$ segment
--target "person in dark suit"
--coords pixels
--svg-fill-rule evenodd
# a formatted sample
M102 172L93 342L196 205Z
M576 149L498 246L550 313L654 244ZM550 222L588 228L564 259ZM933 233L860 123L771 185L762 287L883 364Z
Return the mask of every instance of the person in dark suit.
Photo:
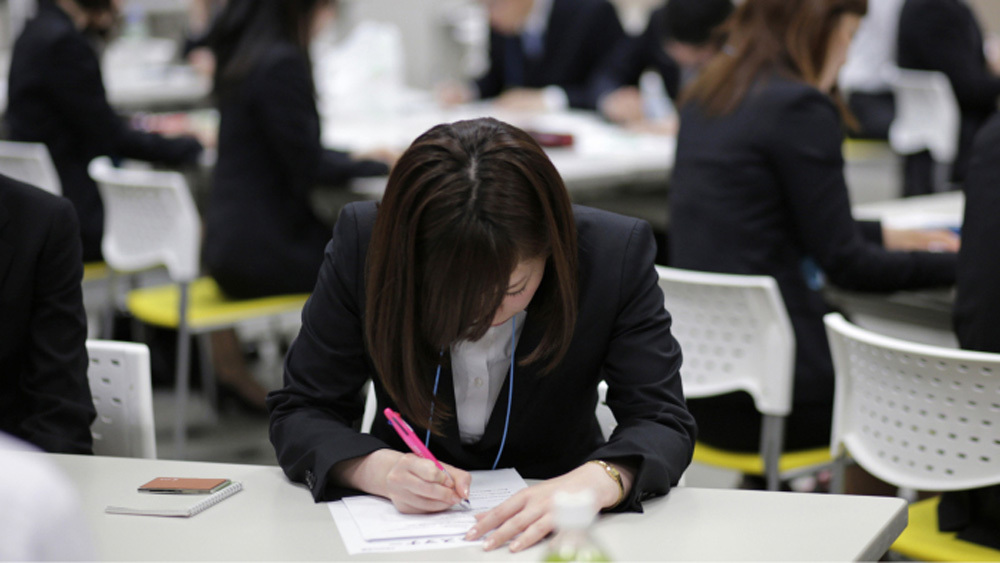
M979 128L996 111L1000 92L1000 78L987 62L984 53L983 34L972 10L963 0L905 0L900 16L897 47L897 63L902 68L937 71L947 74L958 103L961 117L958 153L952 169L951 180L959 184L964 180L971 144ZM933 192L932 172L933 162L928 153L920 153L906 158L904 169L904 195L919 195Z
M386 162L356 158L346 153L324 149L320 142L320 126L308 47L313 31L332 15L333 2L326 0L248 0L228 3L216 20L208 39L216 57L215 91L221 118L214 182L205 216L204 262L224 292L238 299L311 291L332 230L312 209L309 192L318 185L341 185L352 178L387 174Z
M966 199L962 232L963 245L959 253L956 298L954 309L954 325L960 346L964 349L1000 353L1000 326L996 323L1000 315L1000 292L995 291L1000 275L1000 257L997 253L997 243L1000 239L1000 221L996 221L1000 208L1000 113L989 119L981 129L971 150L967 177L963 187Z
M495 99L498 105L518 110L555 110L571 108L595 109L589 83L596 70L614 45L625 36L614 7L606 0L488 0L487 4L490 20L489 67L485 74L475 81L474 91L464 87L445 88L441 96L446 103L463 103L475 98Z
M470 478L466 470L513 467L525 478L545 479L481 516L466 538L475 539L494 529L485 547L492 550L521 532L509 548L516 552L542 539L552 528L550 497L558 490L593 488L603 509L639 510L641 499L667 493L690 462L695 426L685 407L679 378L680 350L672 336L653 264L655 244L647 222L572 205L565 187L543 150L525 132L491 118L435 126L416 140L395 165L381 204L367 202L348 205L337 222L314 293L303 312L303 327L287 356L284 387L268 396L272 440L281 466L291 479L307 484L317 500L334 499L361 491L387 497L403 512L443 511L467 494ZM447 477L429 461L410 454L381 412L387 406L400 411L449 470ZM372 378L379 408L370 436L351 429L364 409L359 393ZM607 401L619 424L606 442L594 414L599 380L609 383Z
M8 104L6 120L9 135L13 140L44 143L48 148L59 176L64 195L75 205L80 222L84 261L100 260L104 217L103 207L96 185L88 174L87 167L94 157L106 155L159 162L172 165L195 162L202 151L202 145L192 137L168 138L131 129L108 103L97 54L84 29L107 29L109 16L115 12L112 0L39 0L37 17L29 21L14 45L10 66Z
M955 277L956 254L889 250L939 247L956 251L959 241L951 231L898 231L884 228L878 223L860 223L853 220L844 175L842 118L831 92L854 29L865 12L865 0L748 0L734 13L728 44L731 51L713 58L690 89L682 108L677 152L670 190L670 254L673 266L694 270L775 277L792 323L796 339L793 409L786 425L785 449L801 449L829 444L834 382L832 361L821 317L828 311L816 273L842 288L878 291L951 284ZM746 393L688 401L700 428L699 440L719 448L758 452L761 417Z
M996 321L1000 316L1000 295L995 288L1000 276L1000 261L996 245L1000 238L1000 222L996 221L1000 208L1000 114L994 114L981 128L971 148L966 178L964 183L965 207L962 234L963 243L959 253L954 314L954 327L961 349L1000 354L1000 327ZM960 539L1000 549L1000 540L997 536L996 524L1000 519L1000 485L991 487L943 493L938 513L941 531L954 531Z
M206 39L216 58L214 90L221 118L213 186L205 213L204 266L227 295L240 299L311 291L332 229L314 212L309 195L319 185L341 186L352 178L387 174L389 166L383 161L358 158L343 152L324 149L320 141L320 125L308 46L312 37L333 15L333 0L244 0L228 2L216 19ZM249 373L234 331L212 333L213 362L225 396L235 397L238 404L263 412L266 391Z
M0 175L0 431L8 433L50 452L91 455L93 446L90 426L96 416L87 376L88 360L85 344L87 333L81 286L83 271L79 227L72 203L37 188Z
M596 73L592 81L592 88L598 110L606 117L614 122L628 124L641 124L659 117L650 115L638 86L641 75L648 70L655 70L662 79L664 92L673 100L677 99L682 86L690 81L698 71L718 50L725 36L716 31L733 10L732 0L672 0L651 14L645 31L639 37L628 37L621 39Z

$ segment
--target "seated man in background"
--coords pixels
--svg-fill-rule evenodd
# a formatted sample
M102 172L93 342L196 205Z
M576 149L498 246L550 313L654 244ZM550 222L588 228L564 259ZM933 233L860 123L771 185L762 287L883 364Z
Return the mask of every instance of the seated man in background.
M449 104L465 103L475 98L496 98L498 105L516 110L559 110L567 107L593 109L593 99L588 86L594 72L607 55L609 49L625 36L614 7L606 0L485 0L490 20L489 57L490 66L485 75L476 81L474 87L450 85L441 90L442 101Z
M948 78L954 92L961 114L961 126L957 156L952 168L951 181L960 184L964 178L971 144L982 124L996 111L1000 90L1000 61L987 61L984 51L984 38L973 10L961 0L905 0L900 16L897 49L897 65L902 68L943 72ZM933 163L928 152L907 156L904 173L904 194L908 196L934 192L932 178Z
M72 205L68 200L0 175L0 431L8 433L50 452L90 454L93 448L90 426L96 415L87 378L88 359L85 346L87 330L81 288L83 270L78 222Z
M671 132L675 126L666 100L661 98L658 102L653 92L648 92L639 83L644 71L653 70L662 78L662 90L671 100L676 100L682 87L692 79L709 59L716 54L725 40L720 28L733 10L732 0L671 0L651 14L646 29L641 36L623 38L616 46L595 75L591 86L596 106L602 114L613 122Z

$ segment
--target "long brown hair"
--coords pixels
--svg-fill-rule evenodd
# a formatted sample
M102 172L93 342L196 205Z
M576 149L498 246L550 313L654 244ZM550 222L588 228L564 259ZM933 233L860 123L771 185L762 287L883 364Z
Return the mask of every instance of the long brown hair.
M531 319L545 328L540 344L521 364L545 361L542 373L552 370L565 354L571 341L577 313L577 261L576 230L569 197L561 178L540 146L526 133L500 121L488 118L438 125L416 139L393 167L377 216L367 258L365 333L368 349L378 375L403 415L422 427L430 417L435 366L448 359L443 350L460 339L477 340L486 333L507 292L511 274L520 261L538 257L547 257L543 279L530 305ZM435 402L433 428L451 414L451 406Z
M707 114L716 116L728 113L741 103L754 83L765 74L776 73L816 86L827 58L831 38L841 15L850 13L865 16L869 0L746 0L723 26L728 38L723 50L710 61L682 98L682 104L692 100L699 102Z

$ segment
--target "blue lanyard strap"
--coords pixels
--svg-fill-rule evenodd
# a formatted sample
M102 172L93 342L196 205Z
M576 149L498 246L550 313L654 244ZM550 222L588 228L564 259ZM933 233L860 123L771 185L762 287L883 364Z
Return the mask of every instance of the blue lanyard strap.
M504 449L508 433L512 404L515 356L516 316L512 318L512 332L510 353L511 357L509 371L509 380L508 397L504 428L500 446L497 455L493 464L492 469L496 469ZM425 436L425 446L429 447L429 442L431 434L430 428L433 422L434 400L432 399L428 423L428 427ZM433 398L437 394L441 370L441 362L439 361L436 372L433 389ZM443 357L443 348L441 354Z

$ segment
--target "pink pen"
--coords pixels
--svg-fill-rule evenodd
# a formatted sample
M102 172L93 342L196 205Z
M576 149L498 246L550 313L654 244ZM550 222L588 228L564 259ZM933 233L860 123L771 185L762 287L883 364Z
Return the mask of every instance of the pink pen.
M447 473L446 469L421 441L410 426L398 413L387 407L383 411L389 423L414 454L420 457L431 461L436 465L438 469ZM471 505L468 499L463 499L460 503L465 509L471 509Z

